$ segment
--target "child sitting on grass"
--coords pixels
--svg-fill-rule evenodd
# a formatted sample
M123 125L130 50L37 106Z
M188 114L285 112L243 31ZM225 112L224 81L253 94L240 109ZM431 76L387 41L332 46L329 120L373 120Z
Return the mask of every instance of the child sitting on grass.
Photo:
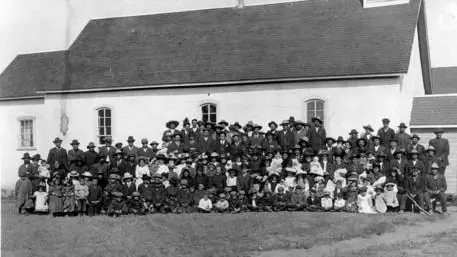
M324 191L323 196L321 198L321 207L323 211L331 211L333 208L333 201L330 195L330 192L326 191Z
M399 208L399 202L397 198L397 193L396 184L392 182L387 182L385 186L386 188L384 195L384 200L386 204L387 208L387 212L397 212Z
M224 213L229 211L229 204L224 193L221 193L219 196L219 200L216 202L215 206L215 210L220 213Z
M108 207L108 211L107 212L108 216L113 216L118 217L126 213L128 213L128 208L123 199L123 193L119 192L113 192L112 194L114 197Z
M374 195L375 209L378 213L386 213L387 209L386 202L385 204L384 196L383 192L384 192L383 188L379 186L380 187L376 187L375 190L376 194Z
M311 212L316 212L320 211L321 207L321 200L317 197L315 189L311 189L310 194L310 195L307 200L307 210Z
M203 198L199 200L198 208L199 212L208 213L210 213L212 210L212 203L210 199L209 200L208 195L206 192L204 195L203 193Z
M334 210L340 212L346 211L345 210L345 208L346 202L343 197L343 194L341 193L337 193L336 196L336 198L334 202Z

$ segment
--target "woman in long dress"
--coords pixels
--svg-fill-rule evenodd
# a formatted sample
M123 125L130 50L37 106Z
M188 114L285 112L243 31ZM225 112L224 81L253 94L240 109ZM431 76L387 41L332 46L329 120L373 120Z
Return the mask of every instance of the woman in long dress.
M49 214L55 216L59 215L63 212L64 196L64 190L60 176L55 176L51 182L49 188L49 194L48 192L49 200Z

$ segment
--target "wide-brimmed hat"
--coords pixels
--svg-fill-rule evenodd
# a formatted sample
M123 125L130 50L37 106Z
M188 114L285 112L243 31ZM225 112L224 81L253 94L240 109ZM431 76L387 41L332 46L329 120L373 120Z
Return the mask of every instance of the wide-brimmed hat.
M22 158L20 159L31 159L31 157L29 153L24 153Z
M358 134L359 133L356 129L352 129L349 134L350 135L354 134Z
M270 121L268 124L269 128L271 125L275 125L275 127L278 127L278 124L274 121Z
M381 142L382 140L379 136L375 135L374 135L369 139L373 141L376 139L379 139Z
M331 141L336 142L336 140L332 137L327 137L324 139L324 143L326 143L331 140Z
M397 148L394 152L393 154L395 155L399 153L404 154L406 153L405 149Z
M129 136L127 140L127 142L134 142L135 140L133 136Z
M383 118L382 121L382 123L390 123L390 120L387 118Z
M440 168L438 164L435 162L431 165L431 170L435 169L439 169Z
M210 155L211 158L218 158L219 156L220 155L216 152L212 152Z
M141 139L141 144L148 144L148 140L146 138L142 138L144 139Z
M158 145L160 144L156 141L154 140L148 145L152 145L150 146L154 145Z
M81 176L86 177L92 177L92 174L90 172L86 171L82 173Z
M238 129L242 129L242 127L240 123L238 122L236 122L232 125L234 126L238 128Z
M39 154L35 154L32 158L32 160L37 161L43 160L41 158L41 155Z
M131 174L127 172L128 173L125 173L122 179L123 180L129 179L133 179L133 178L132 174Z
M149 159L148 157L144 156L139 156L137 157L137 161L138 163L141 159L142 160L146 163L148 163Z
M415 138L419 140L420 140L420 138L417 134L413 134L411 137L411 139Z
M61 143L62 141L63 140L58 137L56 137L53 142L54 143Z
M440 133L444 133L444 129L442 128L438 128L433 132L436 134Z
M71 140L73 141L69 144L72 145L79 145L80 144L78 140L77 139L73 139L75 140Z
M123 143L119 142L118 141L115 145L117 148L117 146L122 147Z
M124 155L124 153L121 149L117 149L115 153L113 154L116 155Z
M426 152L432 151L432 152L436 153L436 149L432 146L429 146L426 150Z
M175 127L178 127L179 123L180 122L175 120L171 120L167 122L166 125L167 129L168 127L169 129L171 124L175 124Z
M294 123L294 126L300 125L304 126L308 126L310 125L300 120L296 120Z
M403 123L399 123L401 124L397 127L400 128L407 128L406 124L402 122Z
M416 154L417 156L419 153L416 149L412 149L414 150L411 150L409 154L412 155Z
M95 142L89 142L88 146L87 144L87 149L95 148L96 147L94 143Z
M321 118L319 117L314 117L310 119L312 120L310 121L314 122L317 121L322 124L323 122Z
M246 127L250 126L251 127L255 126L254 125L252 121L248 121L245 126Z
M362 127L366 130L370 130L372 133L374 130L370 124L367 125Z
M217 124L222 125L228 126L230 124L225 120L223 119Z
M342 143L346 142L342 136L339 136L336 141L337 143L342 142Z
M79 173L76 171L74 170L70 172L69 175L71 177L79 177Z
M356 140L356 145L358 145L360 141L363 141L365 143L365 147L368 143L367 140L364 138L360 138Z
M285 125L289 125L290 123L290 121L288 120L283 120L280 124L281 126Z
M261 130L262 128L262 126L258 124L254 124L253 127L253 129L259 128L257 129Z

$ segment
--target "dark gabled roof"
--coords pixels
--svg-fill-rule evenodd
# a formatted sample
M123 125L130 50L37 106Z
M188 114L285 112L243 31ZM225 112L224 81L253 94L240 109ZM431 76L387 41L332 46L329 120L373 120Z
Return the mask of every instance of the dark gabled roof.
M457 95L450 95L448 96L442 95L440 96L414 97L410 125L422 126L427 125L436 125L440 126L453 125L453 126L457 125Z
M68 51L66 83L39 83L34 88L42 87L42 91L53 92L72 90L101 90L150 86L239 82L266 80L285 80L390 75L407 73L420 4L422 0L411 0L409 4L375 8L363 9L359 0L310 0L297 2L235 8L228 8L92 20L85 27ZM9 83L8 87L19 88L14 81Z
M43 97L36 92L47 87L54 87L58 88L62 86L64 79L64 66L65 51L57 51L55 52L50 52L18 55L0 75L0 100L14 99L19 98L26 98Z
M437 68L433 68L432 71L432 93L435 94L442 94L457 93L457 67L441 67Z

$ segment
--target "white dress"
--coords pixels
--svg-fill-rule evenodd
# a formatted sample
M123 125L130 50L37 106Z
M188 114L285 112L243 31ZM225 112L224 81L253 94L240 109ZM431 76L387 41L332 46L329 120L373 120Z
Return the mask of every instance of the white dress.
M359 213L364 213L369 214L376 213L376 212L373 207L372 198L372 197L367 194L364 196L360 194L359 194L357 198L357 204Z
M142 167L141 167L138 165L137 164L135 171L135 176L136 180L135 181L135 185L138 191L138 189L139 185L143 183L142 177L144 176L142 175L146 175L150 176L150 171L148 166L146 165L145 165Z
M41 212L45 212L48 211L49 207L47 203L47 200L48 196L47 192L41 192L37 191L34 193L35 199L35 211Z

